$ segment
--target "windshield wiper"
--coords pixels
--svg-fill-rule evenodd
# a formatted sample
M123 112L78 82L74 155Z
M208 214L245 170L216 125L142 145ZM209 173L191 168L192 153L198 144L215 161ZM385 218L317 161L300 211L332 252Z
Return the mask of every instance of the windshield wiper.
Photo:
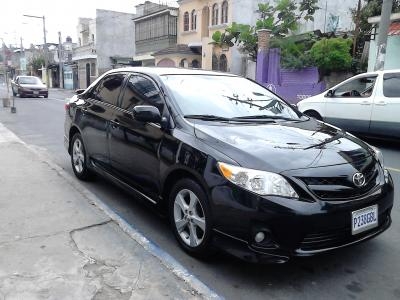
M235 120L237 119L242 120L268 120L268 119L272 120L276 120L295 121L300 121L297 119L290 118L279 116L261 115L253 115L249 116L244 116L232 118Z
M230 121L233 119L220 116L208 114L200 114L196 115L184 115L184 118L194 119L198 119L208 121Z
M324 145L340 139L340 138L345 137L345 133L343 131L339 131L331 137L329 138L327 138L321 142L317 144L309 146L309 147L304 148L304 150L307 150L312 148L316 148L320 147Z

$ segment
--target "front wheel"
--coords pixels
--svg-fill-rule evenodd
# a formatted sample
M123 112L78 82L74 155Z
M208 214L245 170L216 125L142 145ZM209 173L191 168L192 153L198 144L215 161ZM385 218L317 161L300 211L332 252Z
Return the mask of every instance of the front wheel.
M76 177L82 180L87 180L91 179L93 175L91 171L87 166L86 150L81 136L80 133L76 133L73 137L71 141L72 148L71 149L71 162L74 173Z
M181 247L191 255L199 257L207 257L214 252L211 243L212 223L211 214L206 194L199 184L190 179L182 179L175 184L170 195L169 204L169 216L173 232Z

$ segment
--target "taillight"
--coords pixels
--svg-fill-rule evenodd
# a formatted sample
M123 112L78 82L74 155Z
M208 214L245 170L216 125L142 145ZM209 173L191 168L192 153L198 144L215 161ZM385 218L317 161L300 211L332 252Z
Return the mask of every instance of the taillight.
M70 105L69 103L65 103L65 111L69 111Z

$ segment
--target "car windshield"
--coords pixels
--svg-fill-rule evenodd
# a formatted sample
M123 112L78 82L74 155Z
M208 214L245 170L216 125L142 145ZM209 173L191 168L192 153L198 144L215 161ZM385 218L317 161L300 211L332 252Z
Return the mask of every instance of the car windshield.
M271 119L300 120L301 116L287 104L265 88L245 78L230 76L202 75L195 75L165 75L161 76L164 83L172 94L183 114L188 117L204 116L214 120L225 118L232 119Z
M38 78L34 77L20 77L19 79L19 83L22 84L33 84L37 85L41 84L41 82Z

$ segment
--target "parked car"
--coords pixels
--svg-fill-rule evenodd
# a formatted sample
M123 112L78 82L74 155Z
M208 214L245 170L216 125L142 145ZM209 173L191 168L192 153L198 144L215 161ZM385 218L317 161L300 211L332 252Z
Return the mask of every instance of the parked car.
M396 138L400 138L400 70L388 70L361 74L348 79L325 92L301 101L297 104L300 111L308 115L335 125L349 131L366 135Z
M46 85L37 77L33 76L17 76L11 83L13 95L15 96L18 94L20 98L25 97L36 97L43 96L44 98L48 98L48 89Z
M389 172L385 169L381 152L346 132L304 115L260 85L242 77L216 72L167 68L128 68L108 71L83 92L74 96L66 105L65 130L65 145L71 157L72 170L79 179L87 180L95 173L105 177L168 215L175 236L181 247L192 255L208 255L217 247L245 260L256 262L284 262L293 256L307 256L351 245L371 238L385 231L391 225L391 211L393 204L393 183Z

